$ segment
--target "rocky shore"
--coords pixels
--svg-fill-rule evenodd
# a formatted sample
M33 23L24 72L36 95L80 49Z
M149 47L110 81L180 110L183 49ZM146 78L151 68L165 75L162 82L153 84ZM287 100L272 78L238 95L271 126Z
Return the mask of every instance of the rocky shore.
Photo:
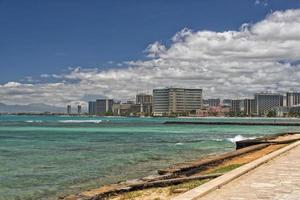
M116 184L108 185L98 188L82 192L81 193L59 198L66 200L105 200L103 199L118 200L136 199L143 200L167 200L181 193L198 186L227 172L261 157L287 145L288 144L295 141L300 140L300 133L284 133L248 140L241 141L237 142L237 149L233 151L219 155L215 155L184 163L177 164L164 169L159 169L157 175L150 176L135 180L130 180Z

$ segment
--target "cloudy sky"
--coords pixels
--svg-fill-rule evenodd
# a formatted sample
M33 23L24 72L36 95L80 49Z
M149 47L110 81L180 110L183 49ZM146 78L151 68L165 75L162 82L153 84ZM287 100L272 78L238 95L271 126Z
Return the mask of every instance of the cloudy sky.
M203 88L205 97L237 98L250 97L256 92L265 91L284 92L290 90L299 90L300 84L300 1L292 1L288 4L279 0L275 2L271 1L243 1L243 5L231 0L232 5L220 5L219 1L198 2L190 1L188 6L176 1L166 1L160 5L159 0L152 3L128 1L126 5L120 1L114 1L113 5L89 5L89 10L82 5L82 1L65 1L64 6L54 0L54 5L44 5L38 1L31 1L29 5L20 5L22 1L0 1L0 24L4 32L0 33L0 102L10 104L44 103L61 106L71 103L84 102L99 97L107 97L122 100L133 99L136 92L151 92L153 88L174 86L178 87ZM12 11L20 13L15 16ZM64 28L65 23L69 26ZM86 28L90 31L82 30Z

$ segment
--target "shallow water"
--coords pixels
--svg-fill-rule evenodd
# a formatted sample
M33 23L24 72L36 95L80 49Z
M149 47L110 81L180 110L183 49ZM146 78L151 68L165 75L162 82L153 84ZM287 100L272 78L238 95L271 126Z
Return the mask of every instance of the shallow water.
M25 199L55 199L60 195L71 193L75 193L79 191L122 180L141 177L155 173L157 169L169 166L169 165L191 159L199 158L208 154L234 150L234 140L239 138L250 137L287 131L300 131L299 127L259 126L236 126L220 125L216 126L198 125L165 125L161 123L168 120L244 121L263 121L259 119L217 118L193 119L157 118L78 117L58 116L24 116L2 115L0 119L0 200ZM263 119L269 121L274 119Z

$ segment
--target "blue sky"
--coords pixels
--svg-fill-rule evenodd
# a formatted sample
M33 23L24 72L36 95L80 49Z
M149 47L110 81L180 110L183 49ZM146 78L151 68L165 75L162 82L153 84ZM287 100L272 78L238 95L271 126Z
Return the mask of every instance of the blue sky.
M253 93L269 91L281 93L298 90L300 83L300 0L205 0L187 0L183 1L171 0L126 0L88 1L66 0L32 1L0 0L0 102L10 104L45 103L64 107L68 104L76 105L81 104L85 106L87 101L102 97L123 101L134 100L136 94L140 92L152 93L152 88L171 87L203 88L203 98L230 98L237 99L253 97Z
M28 76L38 79L41 74L56 74L63 73L70 67L95 68L103 69L128 67L116 65L125 61L140 60L147 59L144 51L149 44L158 41L168 46L171 42L171 37L177 32L186 27L195 30L208 30L220 32L228 30L237 30L244 22L253 23L263 19L271 11L300 7L300 2L295 0L280 0L255 2L255 0L228 0L224 1L210 0L205 1L193 0L180 1L176 0L154 0L150 1L146 0L91 0L87 1L71 0L53 0L49 1L29 0L0 0L0 85L10 81L21 81Z

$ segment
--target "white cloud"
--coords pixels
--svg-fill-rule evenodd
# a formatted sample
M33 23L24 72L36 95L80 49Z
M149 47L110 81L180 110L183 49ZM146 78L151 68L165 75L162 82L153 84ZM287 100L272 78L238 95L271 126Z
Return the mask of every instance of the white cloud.
M123 62L128 68L118 68L102 71L96 68L87 69L78 67L69 69L66 74L52 74L51 78L56 78L57 83L41 83L31 85L11 82L0 86L0 93L1 101L18 103L27 102L41 102L60 105L64 105L70 102L81 101L91 96L101 96L125 100L134 98L135 92L150 92L153 88L169 86L203 88L206 97L216 97L233 98L249 96L256 92L268 89L280 92L300 87L300 8L295 10L277 11L269 15L263 20L253 24L242 24L240 30L217 32L206 30L195 31L185 28L174 35L171 46L164 45L159 42L155 42L147 47L148 60ZM40 75L44 78L49 78L50 76Z
M5 84L2 86L4 87L12 88L20 86L23 84L16 82L9 82Z
M254 4L257 5L269 6L268 5L268 0L255 0Z

